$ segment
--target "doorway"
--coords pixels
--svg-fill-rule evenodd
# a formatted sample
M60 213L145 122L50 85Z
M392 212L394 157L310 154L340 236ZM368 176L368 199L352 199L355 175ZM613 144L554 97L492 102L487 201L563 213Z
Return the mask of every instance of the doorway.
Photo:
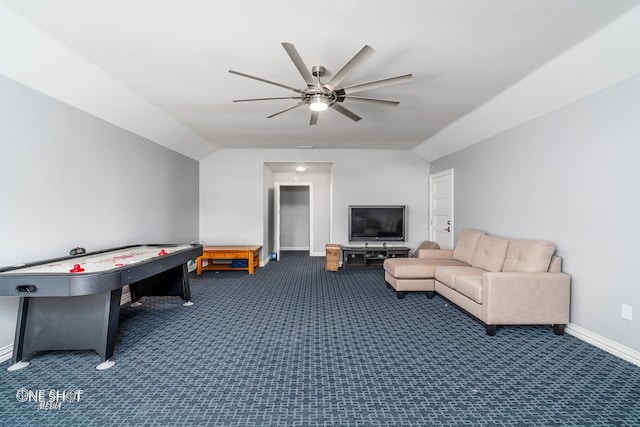
M300 182L298 183L275 183L274 208L274 249L277 259L281 259L281 251L288 250L306 251L310 254L313 247L313 186L311 182Z

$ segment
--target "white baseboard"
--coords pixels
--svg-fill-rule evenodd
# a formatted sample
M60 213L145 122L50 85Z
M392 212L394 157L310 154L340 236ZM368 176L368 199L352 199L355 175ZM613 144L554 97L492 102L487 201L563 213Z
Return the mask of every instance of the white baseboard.
M639 352L609 339L596 334L586 329L570 323L565 327L565 332L597 347L620 358L636 365L640 367L640 352Z
M312 256L326 256L326 252L324 251L310 251L310 247L281 247L281 251L309 251L309 255Z
M1 348L0 349L0 363L2 363L12 358L13 348L13 344L10 344Z
M309 255L314 257L318 257L322 256L322 257L326 256L326 252L322 251L311 251ZM262 267L263 267L272 259L269 257L263 259L260 265Z
M307 246L298 247L296 246L286 246L288 247L281 246L280 249L282 251L308 251L310 248Z

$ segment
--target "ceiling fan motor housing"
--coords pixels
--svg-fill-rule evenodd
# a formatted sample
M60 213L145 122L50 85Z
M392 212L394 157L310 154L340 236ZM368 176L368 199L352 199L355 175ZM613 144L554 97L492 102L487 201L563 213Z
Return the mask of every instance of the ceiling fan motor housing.
M326 68L320 65L317 65L312 67L312 75L315 77L323 77L326 73Z
M321 77L325 76L327 71L325 67L320 65L314 65L311 70L312 75L317 78L315 85L309 85L306 91L302 92L307 103L322 102L328 106L330 106L338 100L335 92L324 86L320 79Z

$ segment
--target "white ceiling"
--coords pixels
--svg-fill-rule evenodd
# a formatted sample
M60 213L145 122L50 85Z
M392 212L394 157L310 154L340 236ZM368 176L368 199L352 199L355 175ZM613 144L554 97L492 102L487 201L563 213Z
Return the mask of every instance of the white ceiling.
M293 148L312 145L316 148L377 148L412 149L482 105L639 3L635 0L369 0L354 1L258 0L213 1L209 0L0 0L24 18L201 137L201 143L216 148ZM356 123L332 110L321 113L317 126L309 126L309 109L304 106L267 120L267 116L294 105L294 99L233 104L232 99L296 95L289 90L228 73L229 68L300 89L305 87L304 82L280 42L293 42L307 66L322 65L334 74L367 43L377 52L346 78L344 86L410 73L414 81L356 94L360 96L400 101L397 107L343 103L363 119ZM135 119L154 126L143 113Z

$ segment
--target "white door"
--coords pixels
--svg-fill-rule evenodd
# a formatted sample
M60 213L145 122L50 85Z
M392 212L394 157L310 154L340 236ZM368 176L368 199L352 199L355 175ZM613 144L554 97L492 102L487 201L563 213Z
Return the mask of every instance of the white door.
M445 171L431 175L430 178L430 240L437 242L442 249L449 249L453 248L453 211L454 207L453 202L453 168Z

